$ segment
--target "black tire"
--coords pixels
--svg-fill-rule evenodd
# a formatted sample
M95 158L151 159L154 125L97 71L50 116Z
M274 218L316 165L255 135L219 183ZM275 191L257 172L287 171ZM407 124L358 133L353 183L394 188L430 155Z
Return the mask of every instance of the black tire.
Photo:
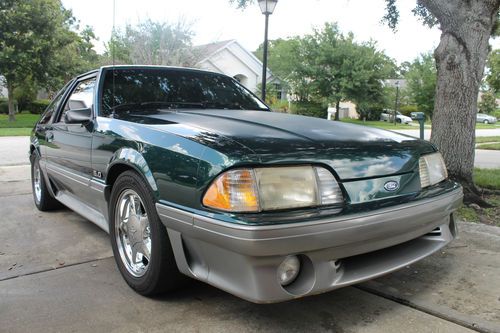
M397 123L402 123L402 120L398 118L396 120Z
M39 164L39 158L35 153L31 157L31 177L32 191L34 202L37 208L41 211L48 211L57 209L62 207L61 203L55 199L49 191L46 184L44 176Z
M483 124L484 123L485 124L489 124L489 121L488 120L484 120Z
M142 178L136 172L130 171L126 171L119 176L113 186L111 194L109 210L110 232L111 243L116 263L121 274L129 286L138 293L145 296L151 296L178 289L184 284L186 277L179 272L177 267L172 249L166 229L161 222L156 211L154 195ZM121 244L117 237L117 231L115 227L117 222L116 213L118 201L123 193L130 190L134 191L140 198L142 202L141 207L145 209L149 223L149 233L151 248L150 259L147 263L147 268L144 275L137 277L132 274L127 267L123 257L118 248Z

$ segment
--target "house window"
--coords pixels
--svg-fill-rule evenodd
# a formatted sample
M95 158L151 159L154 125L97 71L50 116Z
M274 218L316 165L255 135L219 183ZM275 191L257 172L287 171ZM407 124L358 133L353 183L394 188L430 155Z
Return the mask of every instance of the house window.
M240 83L245 86L247 86L248 80L248 79L245 75L241 74L238 74L234 76L234 80L235 79Z
M281 85L278 83L274 83L274 88L276 92L276 98L279 100L281 100L283 96L282 89Z

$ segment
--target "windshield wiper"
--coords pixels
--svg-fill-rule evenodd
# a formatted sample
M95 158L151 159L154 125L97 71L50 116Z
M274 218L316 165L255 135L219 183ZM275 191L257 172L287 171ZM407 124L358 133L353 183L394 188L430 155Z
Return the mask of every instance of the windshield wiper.
M245 108L238 103L232 103L212 102L205 102L204 104L205 108L225 109L230 109L245 110Z
M270 111L270 109L256 106L252 107L246 107L237 102L230 103L214 102L205 102L204 104L205 108L223 109L244 110L251 110L266 111Z
M172 102L166 101L152 101L148 102L141 102L127 103L119 104L109 109L113 113L120 110L140 109L157 108L167 106L169 109L182 107L185 108L205 108L204 103L193 102L173 101Z

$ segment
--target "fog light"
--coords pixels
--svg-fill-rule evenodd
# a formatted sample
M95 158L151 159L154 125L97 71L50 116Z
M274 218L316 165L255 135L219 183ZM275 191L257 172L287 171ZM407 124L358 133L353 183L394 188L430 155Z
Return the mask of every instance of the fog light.
M280 284L283 286L289 285L291 283L295 280L299 272L300 268L300 259L296 256L287 256L279 266L277 271Z

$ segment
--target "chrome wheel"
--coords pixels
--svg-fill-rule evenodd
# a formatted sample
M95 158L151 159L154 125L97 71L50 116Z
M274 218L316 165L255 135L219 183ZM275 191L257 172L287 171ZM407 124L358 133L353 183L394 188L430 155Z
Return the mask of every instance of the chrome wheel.
M35 163L33 167L34 168L33 173L33 186L35 195L37 202L40 202L41 200L42 191L41 186L41 175L40 168L38 163Z
M151 255L151 236L149 220L143 203L140 197L134 190L126 189L119 196L115 209L115 231L117 248L120 254L120 258L129 273L136 277L142 277L147 271L149 266Z

